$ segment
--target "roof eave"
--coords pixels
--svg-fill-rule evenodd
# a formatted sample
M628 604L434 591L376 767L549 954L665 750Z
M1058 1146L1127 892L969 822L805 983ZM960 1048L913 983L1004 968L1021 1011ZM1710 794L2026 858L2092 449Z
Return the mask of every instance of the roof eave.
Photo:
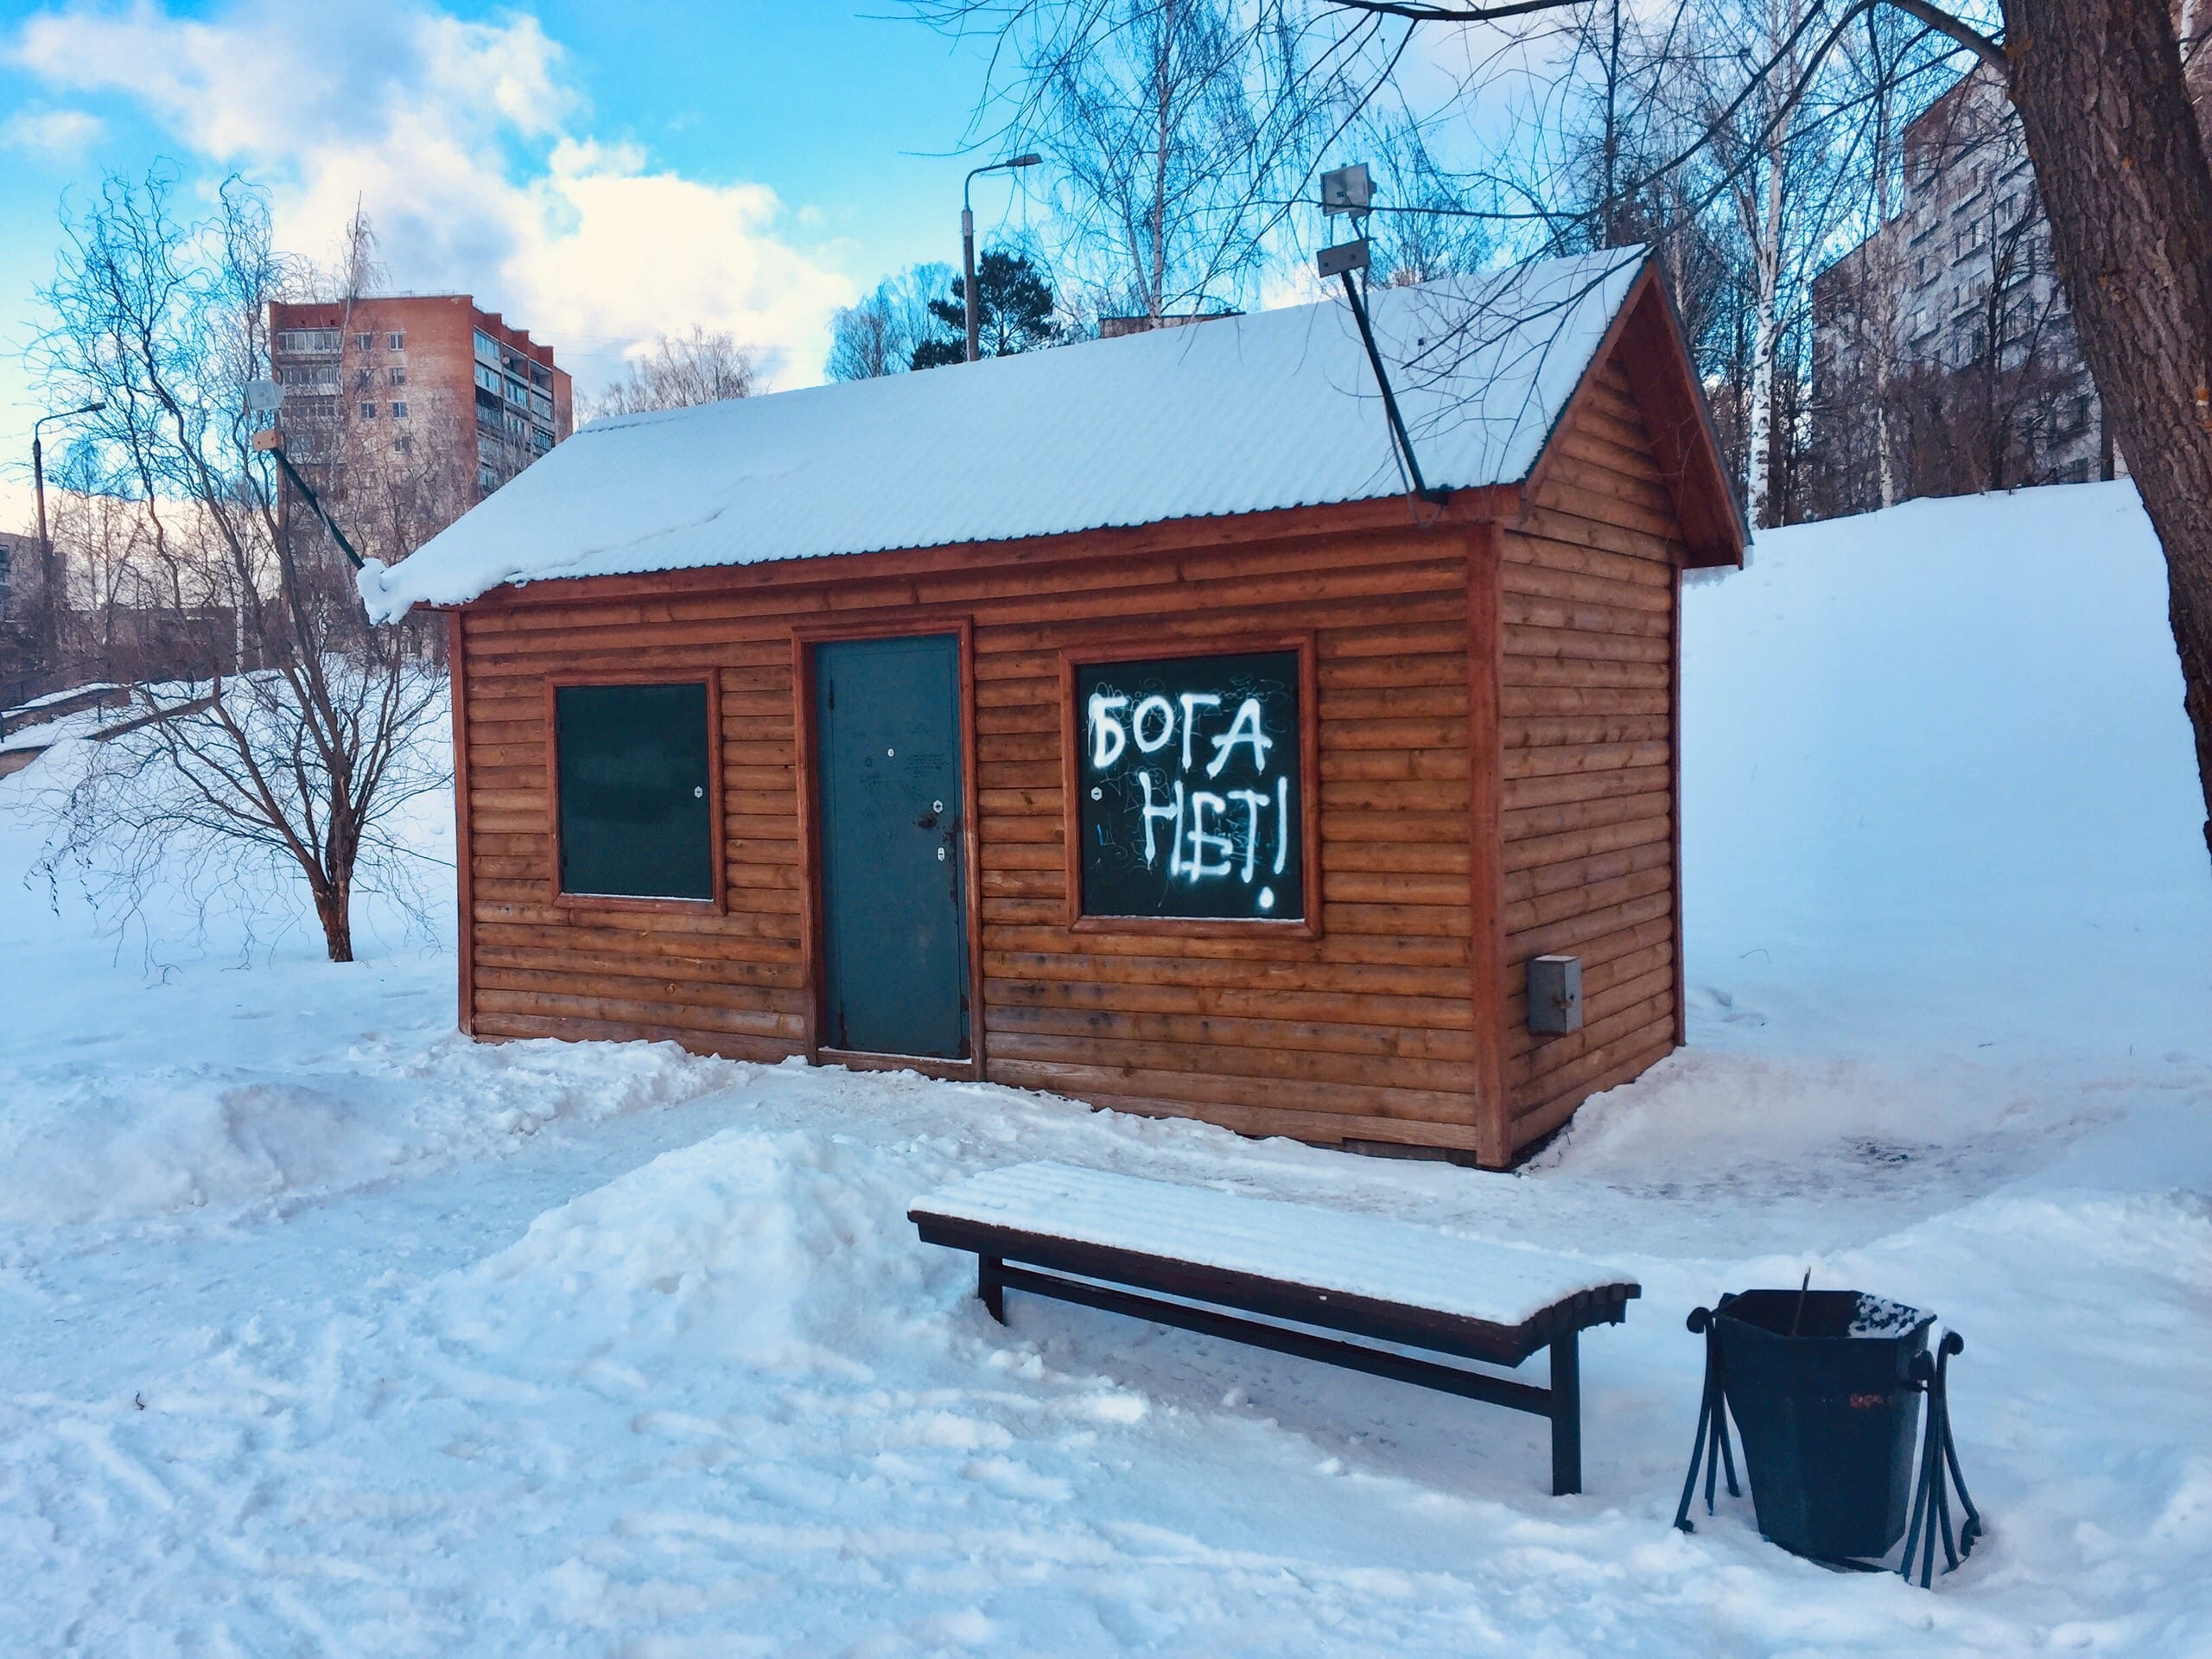
M1135 526L1109 526L1033 537L632 573L543 577L502 584L465 601L416 601L423 608L448 611L491 609L882 579L992 567L1006 568L1166 553L1327 536L1462 529L1478 524L1511 521L1522 512L1522 486L1516 483L1456 489L1440 507L1403 494L1242 513L1162 520Z
M1529 474L1526 486L1532 493L1554 454L1557 435L1567 429L1602 364L1618 359L1637 396L1682 532L1686 569L1741 568L1749 537L1724 461L1722 450L1683 328L1656 257L1648 257Z

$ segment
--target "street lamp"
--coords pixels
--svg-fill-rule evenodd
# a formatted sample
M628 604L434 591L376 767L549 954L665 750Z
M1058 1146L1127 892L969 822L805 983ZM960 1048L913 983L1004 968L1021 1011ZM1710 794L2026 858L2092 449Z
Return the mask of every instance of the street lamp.
M104 398L72 410L50 413L34 421L32 453L41 588L41 642L49 673L59 643L59 613L57 587L43 492L42 445L39 429L49 421L69 419L105 410Z
M971 169L963 183L963 203L961 218L963 256L966 337L966 360L973 364L980 356L980 326L972 213L968 193L974 178L983 174L1026 168L1039 164L1042 157L1033 152Z

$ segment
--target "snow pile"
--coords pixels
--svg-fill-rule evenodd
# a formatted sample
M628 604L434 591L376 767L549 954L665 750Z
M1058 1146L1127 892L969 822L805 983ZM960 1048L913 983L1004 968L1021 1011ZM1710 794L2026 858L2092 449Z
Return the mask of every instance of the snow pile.
M997 540L1370 499L1403 492L1374 373L1347 306L1336 300L945 368L606 420L586 427L397 567L365 569L359 584L372 619L391 620L416 604L464 602L509 581L645 572ZM1643 265L1643 250L1622 249L1373 295L1372 323L1430 486L1470 488L1524 478Z
M845 1154L817 1135L774 1135L731 1128L661 1156L645 1167L539 1217L522 1239L443 1287L447 1335L511 1363L518 1357L616 1364L639 1382L676 1362L799 1373L836 1360L806 1338L804 1309L840 1255L850 1260L912 1254L887 1248L886 1223L904 1226L896 1192L886 1190L880 1164ZM907 1272L898 1283L882 1283L879 1317L913 1307L918 1275ZM855 1310L840 1306L825 1323L846 1326ZM607 1332L620 1332L619 1353L606 1348Z
M571 1047L549 1041L518 1045L488 1064L481 1049L457 1039L405 1056L382 1044L357 1045L302 1071L266 1071L247 1059L118 1073L76 1068L28 1074L0 1064L0 1088L13 1090L13 1108L0 1116L0 1163L12 1176L0 1189L0 1223L60 1224L146 1217L190 1209L234 1210L344 1191L383 1179L410 1163L494 1153L555 1122L588 1123L676 1103L728 1085L729 1068L666 1046Z
M297 950L254 971L111 961L77 911L0 884L0 944L16 1002L0 1065L0 1652L549 1654L1243 1653L2198 1656L2212 1621L2212 1395L2202 1384L2212 1278L2211 873L2180 853L2196 822L2161 598L2125 492L2083 488L1898 512L1765 538L1752 572L1694 594L1688 615L1692 1050L1591 1105L1535 1167L1514 1177L1332 1154L976 1084L697 1059L662 1046L464 1045L450 1035L451 957L398 952L340 970ZM1002 1328L976 1301L973 1258L918 1243L906 1205L965 1177L1038 1160L1277 1199L1618 1262L1644 1297L1581 1344L1586 1496L1554 1500L1538 1420L1013 1293ZM1962 1466L1993 1532L1935 1592L1798 1562L1758 1539L1747 1499L1672 1532L1704 1359L1682 1319L1726 1290L1796 1284L1809 1266L1815 1288L1855 1288L1934 1313L1967 1342L1950 1376ZM0 861L26 853L1 780Z

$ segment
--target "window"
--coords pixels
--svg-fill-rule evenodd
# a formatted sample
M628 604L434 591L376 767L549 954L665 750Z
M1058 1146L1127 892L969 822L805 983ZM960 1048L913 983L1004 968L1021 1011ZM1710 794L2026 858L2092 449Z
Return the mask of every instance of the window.
M336 365L317 365L306 366L288 366L279 370L277 377L279 383L288 387L319 387L335 388L339 381L339 370Z
M480 464L477 482L480 491L487 495L496 490L500 481L497 473L488 467Z
M531 433L531 446L539 454L549 452L555 442L553 435L550 430L540 427L532 427Z
M358 352L367 353L374 350L376 336L372 333L361 333L355 335L355 346Z
M1074 918L1173 919L1256 924L1305 922L1313 823L1304 786L1306 728L1300 699L1306 646L1246 652L1069 664L1077 772L1071 881L1079 912Z
M713 902L718 887L712 747L712 699L707 682L674 683L560 685L553 691L556 780L557 892L562 895Z
M505 381L503 389L505 397L508 401L519 406L527 406L529 399L528 387L522 380L509 376Z
M406 401L393 401L391 407L391 416L396 419L404 419L409 416L409 406Z
M404 386L407 381L407 371L403 367L393 367L388 371L388 383L394 386Z
M339 329L282 329L276 335L276 348L278 353L289 355L334 355L340 351L340 335Z
M533 391L530 399L532 414L543 422L550 423L554 417L554 406L550 397L543 394Z
M500 393L502 387L502 379L497 370L478 364L474 372L477 386L496 396Z
M474 354L479 360L496 365L500 359L498 343L480 328L474 333Z
M411 452L411 436L404 433L395 437L393 447L397 453L405 454Z
M364 367L357 370L355 385L357 389L366 389L373 384L373 372L370 368Z
M364 420L372 420L377 416L378 406L375 403L364 401L359 406L360 418Z
M404 352L404 331L391 331L386 336L387 350L395 353Z

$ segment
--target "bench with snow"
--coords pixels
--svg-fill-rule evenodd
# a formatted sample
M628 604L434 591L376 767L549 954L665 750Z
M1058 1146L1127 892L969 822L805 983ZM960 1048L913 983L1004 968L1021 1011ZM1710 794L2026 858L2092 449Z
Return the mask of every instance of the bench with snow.
M1318 1360L1537 1414L1550 1421L1554 1494L1581 1491L1578 1333L1586 1326L1620 1322L1641 1287L1588 1262L1530 1247L1469 1239L1409 1223L1048 1163L1030 1163L979 1174L914 1203L908 1212L923 1241L978 1255L978 1294L995 1319L1005 1323L1004 1291L1018 1289ZM1550 1349L1548 1388L1396 1351L1407 1348L1512 1368L1541 1348Z

